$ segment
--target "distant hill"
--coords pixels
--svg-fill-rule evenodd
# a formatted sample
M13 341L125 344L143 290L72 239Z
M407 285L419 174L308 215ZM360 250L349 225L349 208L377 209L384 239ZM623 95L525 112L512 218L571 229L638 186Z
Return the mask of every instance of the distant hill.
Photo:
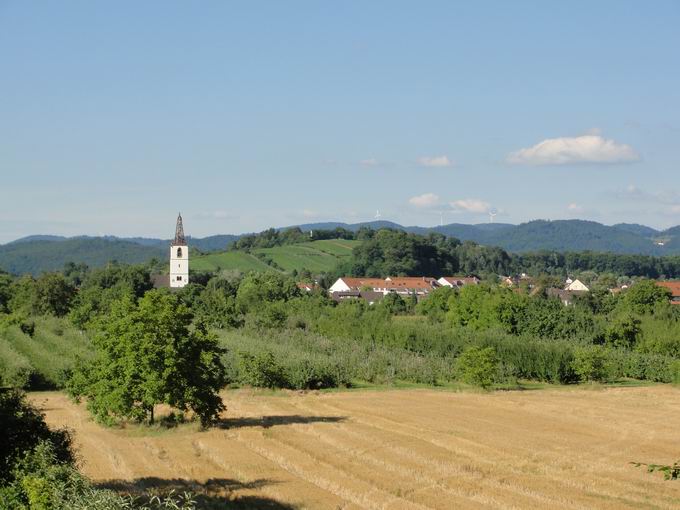
M660 231L650 227L644 225L636 224L621 223L611 226L614 228L638 235L644 237L648 238L652 238L659 235Z
M680 254L680 226L662 232L642 225L630 224L622 224L607 226L596 222L580 220L537 220L517 225L500 223L468 224L451 224L433 227L402 226L389 222L370 222L353 224L337 223L306 224L300 226L304 231L325 228L341 227L354 231L363 226L374 228L395 228L419 234L436 232L465 241L470 240L481 244L499 246L511 252L523 252L545 250L572 251L582 251L586 250L627 254L665 255ZM664 239L665 246L657 245L657 239Z
M522 252L546 250L567 251L582 251L586 250L624 254L667 255L680 255L680 226L661 231L639 224L620 224L608 226L596 222L579 220L538 220L518 225L499 223L487 223L472 225L457 223L434 227L404 226L388 221L374 221L351 224L339 222L329 222L298 225L303 231L334 229L340 227L353 231L365 227L374 229L391 228L424 235L433 232L486 245L499 246L511 252ZM86 236L70 238L36 234L0 246L0 268L15 273L36 273L59 269L68 261L84 262L91 266L100 266L114 259L124 263L145 262L154 257L165 259L170 240L147 238L90 237ZM253 254L227 255L222 252L241 235L215 235L203 238L188 238L191 247L208 254L215 253L216 257L207 256L191 268L215 268L261 267L267 263ZM263 250L259 257L268 256L275 264L288 270L303 267L325 269L331 260L322 254L292 253L298 249L285 247L271 248L272 254ZM305 260L301 267L300 260Z
M549 221L537 220L493 233L487 244L494 244L513 252L523 252L541 250L572 251L590 251L655 255L661 255L661 250L652 240L618 228L603 225L595 222L578 220Z
M31 240L12 243L0 246L0 268L15 274L39 274L46 271L61 270L66 262L85 263L93 267L102 266L111 261L115 260L125 263L140 263L145 262L155 257L160 258L166 256L166 249L159 246L144 246L130 241L112 240L97 238L72 238L59 240Z

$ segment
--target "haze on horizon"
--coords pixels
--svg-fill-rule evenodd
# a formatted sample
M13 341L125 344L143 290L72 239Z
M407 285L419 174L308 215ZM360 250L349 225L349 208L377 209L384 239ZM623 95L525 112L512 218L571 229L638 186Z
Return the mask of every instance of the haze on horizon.
M144 2L41 4L0 0L0 58L3 63L0 111L0 244L31 234L171 237L178 209L184 214L188 234L197 237L319 221L371 221L379 208L383 219L406 225L430 226L443 223L482 223L494 208L497 222L518 223L534 219L589 219L604 223L633 222L660 228L680 224L680 73L676 64L680 38L680 2L601 1L550 5L539 2L345 2L338 4L315 2Z

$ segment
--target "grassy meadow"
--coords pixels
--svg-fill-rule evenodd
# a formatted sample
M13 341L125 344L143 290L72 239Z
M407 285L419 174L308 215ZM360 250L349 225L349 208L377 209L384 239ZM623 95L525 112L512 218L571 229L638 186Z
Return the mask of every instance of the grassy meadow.
M341 260L350 258L353 249L360 241L336 239L337 240L323 240L304 243L266 248L256 249L251 252L235 251L230 251L201 255L191 259L191 268L198 271L239 270L243 272L268 270L272 268L286 272L299 271L306 269L313 272L331 271ZM271 261L271 265L267 263L267 259Z

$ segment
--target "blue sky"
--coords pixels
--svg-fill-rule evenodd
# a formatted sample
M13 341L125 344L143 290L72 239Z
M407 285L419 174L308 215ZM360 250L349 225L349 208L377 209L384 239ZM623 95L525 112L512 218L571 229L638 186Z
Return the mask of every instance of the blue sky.
M236 233L305 222L336 220L352 222L372 219L378 208L384 218L406 224L475 223L488 221L489 210L497 211L496 221L517 223L534 219L585 218L609 224L624 221L666 227L680 223L680 1L519 2L273 1L213 2L29 2L0 0L0 243L33 233L171 237L177 210L182 210L188 234Z

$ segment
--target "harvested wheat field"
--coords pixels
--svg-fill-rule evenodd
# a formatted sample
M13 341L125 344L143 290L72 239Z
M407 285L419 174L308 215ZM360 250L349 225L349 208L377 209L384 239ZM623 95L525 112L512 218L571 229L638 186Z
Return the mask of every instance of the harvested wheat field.
M347 509L556 508L680 508L680 482L664 482L662 476L629 465L629 461L671 462L680 456L680 389L656 386L633 388L581 389L575 388L486 394L421 390L365 391L326 393L261 393L244 390L223 393L228 409L221 427L203 433L190 424L172 430L106 429L92 422L83 406L73 405L62 393L33 393L31 399L45 411L48 423L74 429L84 473L110 487L135 491L150 487L160 490L189 488L199 493L203 507Z

